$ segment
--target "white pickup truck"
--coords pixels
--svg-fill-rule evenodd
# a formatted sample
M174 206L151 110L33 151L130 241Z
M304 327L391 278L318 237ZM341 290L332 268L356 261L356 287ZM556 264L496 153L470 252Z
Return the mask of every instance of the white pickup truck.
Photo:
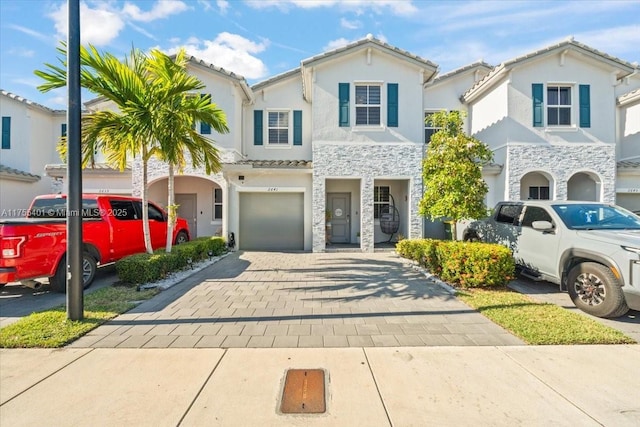
M640 216L615 205L593 202L557 201L529 201L499 202L490 218L469 223L462 235L465 241L480 241L503 244L512 249L515 260L522 274L535 279L546 280L560 285L561 290L566 290L577 307L590 314L600 317L618 317L624 315L629 309L640 310Z

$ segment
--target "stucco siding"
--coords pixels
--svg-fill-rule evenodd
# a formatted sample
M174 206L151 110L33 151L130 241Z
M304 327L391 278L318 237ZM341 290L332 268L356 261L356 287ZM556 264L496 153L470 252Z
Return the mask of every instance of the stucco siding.
M264 160L311 160L312 111L311 106L302 98L302 81L299 75L262 88L255 93L255 103L246 109L244 128L244 152L249 159ZM284 146L268 144L268 111L289 111L289 144ZM254 145L254 110L263 110L263 145ZM293 145L293 113L296 109L302 111L302 145Z
M312 96L313 120L313 141L344 141L379 142L422 141L423 128L422 75L417 67L406 64L391 56L373 49L369 62L366 49L338 59L333 62L319 65L314 71L314 80ZM355 83L370 84L381 84L381 126L355 126ZM388 127L387 106L387 87L388 83L397 83L399 104L398 127ZM339 127L339 83L349 83L350 94L349 127Z

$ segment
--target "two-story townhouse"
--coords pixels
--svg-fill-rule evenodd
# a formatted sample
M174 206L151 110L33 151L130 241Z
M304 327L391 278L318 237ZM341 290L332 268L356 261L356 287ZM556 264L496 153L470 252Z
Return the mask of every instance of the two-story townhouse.
M50 192L52 184L51 178L44 175L45 164L61 161L55 147L60 137L66 135L66 112L51 109L1 89L0 91L1 140L0 153L0 210L4 216L23 216L35 195Z
M355 242L358 232L361 237L361 249L372 252L376 243L391 239L393 231L409 237L422 237L422 219L418 213L418 205L422 195L422 159L424 155L423 85L435 77L437 70L436 64L373 38L369 35L363 39L336 50L319 55L303 61L301 67L304 95L312 104L313 194L313 251L325 250L325 212L330 212L332 225L328 243Z
M616 87L637 71L636 66L570 39L503 63L463 94L461 100L468 108L472 134L489 145L494 152L496 162L504 166L494 183L488 196L488 201L529 199L592 200L614 202L616 198L617 151L621 150L616 138Z
M569 40L492 67L481 61L439 76L434 63L369 36L346 46L303 60L299 67L249 87L243 77L191 57L188 68L206 84L206 92L227 115L229 134L215 136L207 125L196 124L200 133L217 141L223 163L222 171L211 175L188 165L176 174L175 192L180 215L189 219L194 236L233 233L240 249L323 251L338 244L360 241L360 250L373 251L375 244L396 235L443 237L443 224L424 221L417 213L422 191L422 162L430 137L436 130L423 120L434 111L459 109L467 112L466 130L488 144L495 153L493 164L483 165L483 176L489 185L488 206L502 199L541 198L616 201L626 207L640 210L640 77L637 66ZM113 171L104 165L84 174L84 189L141 194L142 164L135 158L129 171ZM166 204L168 166L153 158L148 171L149 199ZM48 165L46 171L64 179L64 165ZM89 110L109 107L95 99L86 104Z

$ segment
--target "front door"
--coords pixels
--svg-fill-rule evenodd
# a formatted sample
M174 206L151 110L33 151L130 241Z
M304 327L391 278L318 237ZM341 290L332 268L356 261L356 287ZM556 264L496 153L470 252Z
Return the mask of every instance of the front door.
M328 209L331 213L331 232L330 239L331 243L350 243L350 193L328 193Z
M178 217L184 218L188 223L191 240L197 237L197 194L175 194L175 203L179 205L177 211Z

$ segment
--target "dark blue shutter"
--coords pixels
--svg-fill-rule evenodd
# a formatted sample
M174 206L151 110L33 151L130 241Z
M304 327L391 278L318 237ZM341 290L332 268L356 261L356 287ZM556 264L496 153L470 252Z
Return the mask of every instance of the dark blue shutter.
M61 137L66 137L67 135L67 125L68 124L64 123L62 124L61 125Z
M590 126L590 85L579 85L579 119L580 127L589 128Z
M263 110L254 110L254 145L263 145Z
M200 134L211 134L211 128L210 124L202 122L200 122ZM211 99L210 95L206 94L202 93L204 94L200 94L201 98L208 98L209 102L210 103L211 103Z
M533 127L542 127L544 114L543 115L544 107L543 102L544 104L543 91L544 93L543 84L538 83L538 84L533 83L532 86L533 110Z
M349 93L350 89L349 87L349 83L339 83L339 127L349 127Z
M302 110L293 110L293 145L302 145Z
M387 98L387 125L390 127L398 127L398 115L399 111L398 96L398 83L389 83L387 86L388 91Z
M10 130L11 126L11 117L2 117L2 127L1 148L4 149L10 149L10 139L11 134Z

